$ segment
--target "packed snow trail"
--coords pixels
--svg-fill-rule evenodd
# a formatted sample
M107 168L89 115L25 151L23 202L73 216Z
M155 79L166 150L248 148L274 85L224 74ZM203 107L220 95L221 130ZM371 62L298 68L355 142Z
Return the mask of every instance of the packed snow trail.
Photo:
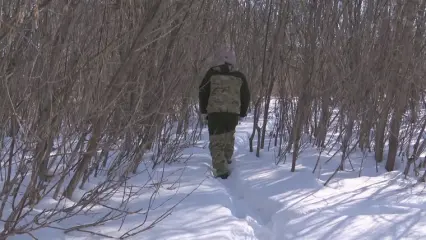
M251 206L249 200L245 198L243 190L238 189L237 179L232 179L234 178L229 176L227 180L220 180L225 187L230 197L232 205L232 212L233 216L246 222L252 229L255 239L272 239L272 232L265 224L262 219L260 215L253 210L253 206Z
M229 195L230 195L234 210L233 215L238 218L246 221L253 229L255 236L259 239L263 239L267 240L273 238L272 232L268 225L270 221L270 213L268 213L259 208L260 203L252 200L256 199L249 194L246 194L246 187L241 180L240 168L244 163L244 158L246 151L241 151L240 148L245 150L242 143L246 143L241 135L237 133L236 140L235 151L233 161L231 166L232 172L229 178L225 180L218 179L225 187Z

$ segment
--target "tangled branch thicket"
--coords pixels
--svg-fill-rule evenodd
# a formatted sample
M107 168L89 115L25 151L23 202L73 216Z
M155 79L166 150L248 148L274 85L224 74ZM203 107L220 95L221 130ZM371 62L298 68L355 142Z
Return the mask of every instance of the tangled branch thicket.
M95 204L101 205L132 176L138 173L139 164L149 160L154 166L179 160L179 150L197 140L199 124L197 120L197 92L200 79L205 72L214 49L224 45L232 46L239 60L238 67L248 78L253 100L254 125L250 143L252 151L257 142L257 156L265 145L266 125L270 112L270 101L277 99L278 106L272 111L279 120L272 133L282 156L292 154L293 168L307 138L320 149L337 144L342 153L341 169L354 147L366 151L374 151L377 162L383 161L386 142L388 146L386 170L393 171L398 151L408 157L406 175L413 164L417 176L426 164L417 162L426 145L423 138L426 122L423 111L425 104L426 43L425 28L426 23L425 0L331 0L327 1L271 0L258 1L242 0L161 0L151 1L129 0L67 0L63 1L41 0L4 0L0 6L0 103L1 179L2 183L0 217L5 225L0 237L26 233L72 216ZM65 208L59 203L71 198L77 188L82 188L90 178L99 179L99 183L71 207ZM126 217L126 211L114 209L94 223L83 226L72 226L71 231ZM33 209L41 200L53 196L58 202L58 207L34 215ZM121 237L127 237L149 228L139 226ZM143 158L149 150L154 153L151 159ZM331 131L336 133L337 139L326 134Z

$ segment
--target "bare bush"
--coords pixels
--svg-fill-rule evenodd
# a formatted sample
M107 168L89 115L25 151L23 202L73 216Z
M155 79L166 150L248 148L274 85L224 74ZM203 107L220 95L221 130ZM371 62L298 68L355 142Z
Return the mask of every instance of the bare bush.
M247 75L253 99L250 109L254 115L253 133L250 138L250 149L260 155L267 135L275 136L274 146L278 146L280 161L291 155L293 172L301 152L310 144L318 147L321 153L336 148L341 154L341 163L337 171L344 170L351 154L358 148L365 153L372 150L378 163L385 159L385 147L388 142L388 151L385 168L394 171L399 148L409 159L408 163L419 177L424 164L418 163L423 150L424 119L425 33L425 0L356 0L305 1L287 0L244 1L138 1L134 0L66 1L2 1L0 7L0 105L1 177L2 183L0 216L5 225L0 238L18 234L28 234L32 231L100 206L107 211L94 222L70 227L64 231L90 231L86 229L112 220L125 219L128 214L147 214L147 210L127 210L126 203L135 195L148 192L147 188L131 186L131 192L123 194L123 203L116 207L109 206L108 201L115 192L128 190L131 178L146 171L179 161L181 149L198 141L202 127L197 110L197 87L210 62L209 57L216 47L230 45L237 53L239 69ZM54 197L56 205L37 214L33 211L43 200ZM151 228L142 224L124 234L123 238ZM271 115L279 120L271 131L266 128ZM156 195L161 181L148 191ZM274 110L268 107L275 98L278 104ZM83 197L75 197L78 190L86 191ZM413 139L417 140L415 146L410 145Z

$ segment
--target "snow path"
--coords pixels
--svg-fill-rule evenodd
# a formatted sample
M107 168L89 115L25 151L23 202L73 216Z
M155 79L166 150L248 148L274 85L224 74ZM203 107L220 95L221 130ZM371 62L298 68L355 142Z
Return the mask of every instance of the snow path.
M244 192L247 188L241 178L240 170L244 164L244 159L242 159L248 151L248 145L246 140L245 142L246 133L236 133L236 140L234 156L239 156L234 158L231 167L232 173L228 179L224 180L218 179L226 188L233 204L233 215L238 218L246 221L248 225L252 227L254 234L257 239L266 239L264 240L272 239L273 233L268 224L271 220L271 213L263 210L257 201L253 201L254 197ZM267 198L263 199L267 201ZM264 204L264 201L260 202Z
M272 231L266 227L263 222L261 217L253 211L253 208L245 198L241 190L239 191L235 181L230 178L228 182L224 183L223 184L227 190L231 200L232 204L232 214L237 218L247 222L248 226L252 227L253 234L253 238L258 239L271 239L272 235Z

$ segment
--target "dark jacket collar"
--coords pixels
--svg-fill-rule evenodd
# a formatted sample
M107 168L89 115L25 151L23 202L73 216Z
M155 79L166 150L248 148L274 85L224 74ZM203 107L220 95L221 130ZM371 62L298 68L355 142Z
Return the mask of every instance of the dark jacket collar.
M221 64L223 65L216 66L212 68L215 71L221 73L230 73L232 71L231 67L232 69L231 65L227 64Z

